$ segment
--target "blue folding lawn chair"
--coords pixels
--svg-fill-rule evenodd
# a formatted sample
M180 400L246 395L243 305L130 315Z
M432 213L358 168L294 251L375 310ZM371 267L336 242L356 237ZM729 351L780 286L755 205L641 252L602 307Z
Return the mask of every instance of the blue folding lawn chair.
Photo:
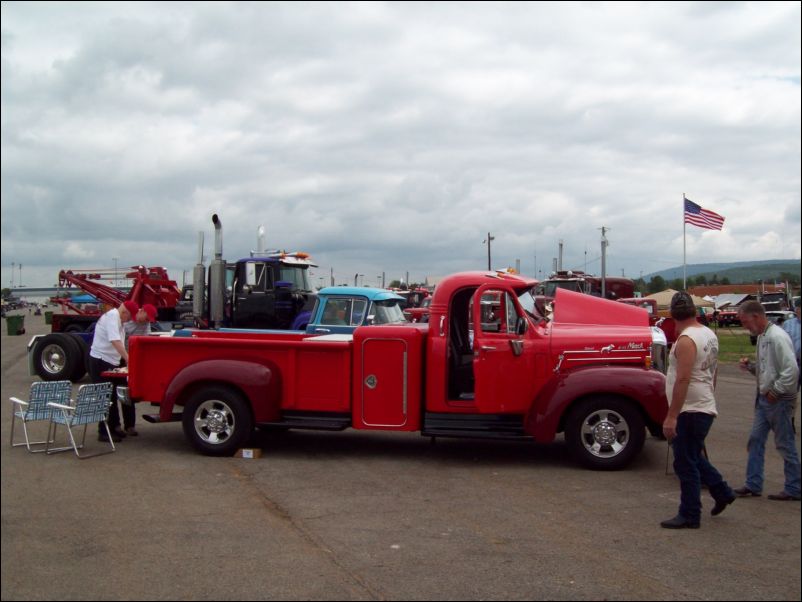
M81 459L109 453L116 451L107 422L113 389L113 384L109 382L81 385L74 404L53 403L49 404L53 411L51 422L55 427L59 424L66 426L71 447L55 448L49 448L49 442L46 449L47 453L54 453L62 451L74 450L76 455ZM88 425L100 422L104 424L111 449L96 453L80 455L79 449L84 447ZM84 430L81 445L77 445L72 429L83 424Z
M14 397L10 397L13 407L11 431L11 447L26 446L28 451L33 453L47 451L43 449L31 449L36 445L45 445L52 442L50 430L53 408L48 404L53 403L69 403L72 390L72 385L69 380L32 382L28 402ZM48 437L42 441L32 441L27 427L28 423L46 421L48 425ZM14 432L17 419L21 420L25 442L14 442Z

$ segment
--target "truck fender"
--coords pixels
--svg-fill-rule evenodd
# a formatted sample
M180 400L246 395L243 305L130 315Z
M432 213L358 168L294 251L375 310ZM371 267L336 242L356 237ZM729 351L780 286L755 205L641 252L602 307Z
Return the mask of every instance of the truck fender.
M535 441L546 443L551 442L562 425L560 421L575 401L589 396L610 395L633 400L641 411L647 424L651 428L663 422L669 408L665 392L665 376L658 371L638 367L616 366L591 366L554 374L541 390L534 401L525 420L525 431L534 437Z
M183 404L189 395L204 384L223 384L234 388L242 392L250 404L255 422L278 421L280 413L280 395L277 371L269 366L249 361L216 359L197 362L180 370L172 380L166 390L160 409L160 418L165 421L169 420L176 404Z

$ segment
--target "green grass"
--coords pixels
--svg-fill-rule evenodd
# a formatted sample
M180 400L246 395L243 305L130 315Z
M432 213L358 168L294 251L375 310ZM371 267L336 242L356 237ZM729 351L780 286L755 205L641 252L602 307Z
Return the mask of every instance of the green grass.
M743 328L723 327L716 330L719 341L719 361L727 363L737 363L741 357L748 357L754 360L755 350L755 346L751 344L749 333Z

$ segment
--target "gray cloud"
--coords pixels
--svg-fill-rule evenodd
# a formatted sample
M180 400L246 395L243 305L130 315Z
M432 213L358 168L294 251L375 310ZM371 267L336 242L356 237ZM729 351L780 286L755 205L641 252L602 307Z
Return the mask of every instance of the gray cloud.
M800 13L799 3L582 4L322 3L159 3L2 4L2 282L9 284L11 262L24 265L25 284L52 284L59 268L133 264L166 265L175 279L195 264L197 231L211 235L211 213L219 213L225 226L225 256L240 257L255 245L256 226L266 224L270 245L310 250L326 276L332 267L340 282L356 274L421 277L486 266L485 234L493 232L494 267L508 267L521 258L525 274L550 269L559 239L565 241L565 264L598 271L600 226L610 227L609 270L638 276L682 262L682 194L728 218L723 233L688 227L689 263L800 257Z

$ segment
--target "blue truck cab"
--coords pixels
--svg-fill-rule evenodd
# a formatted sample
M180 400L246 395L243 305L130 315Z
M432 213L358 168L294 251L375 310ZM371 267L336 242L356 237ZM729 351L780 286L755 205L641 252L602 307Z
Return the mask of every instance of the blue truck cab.
M401 308L405 298L390 291L378 288L358 287L325 287L318 292L309 323L306 328L307 334L351 334L359 325L402 323L407 321Z

